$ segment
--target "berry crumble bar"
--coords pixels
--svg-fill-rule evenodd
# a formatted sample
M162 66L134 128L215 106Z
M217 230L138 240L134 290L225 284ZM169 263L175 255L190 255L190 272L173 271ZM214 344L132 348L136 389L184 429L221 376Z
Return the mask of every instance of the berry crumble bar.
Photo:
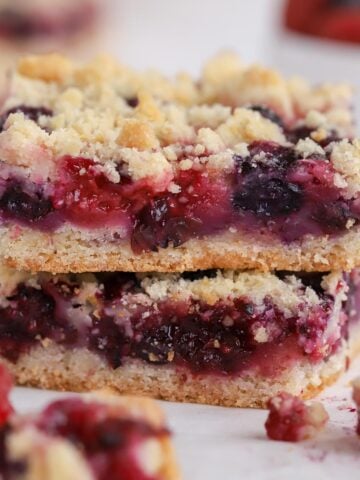
M162 413L154 401L133 397L114 397L108 394L93 394L85 397L71 397L55 401L39 412L30 415L10 414L0 426L0 476L2 480L140 480L179 480L180 476L174 458L174 454Z
M0 356L13 372L19 384L28 384L39 387L83 391L109 387L124 393L147 395L175 401L187 401L231 406L254 407L265 406L268 398L282 391L308 398L333 381L344 370L348 354L348 324L345 309L347 286L341 274L303 274L220 271L190 272L179 274L152 274L112 273L53 275L45 273L33 275L3 269L0 279Z
M153 71L139 74L103 57L83 66L74 65L67 58L56 55L23 58L3 89L0 114L0 253L8 265L17 269L58 273L93 271L149 271L168 272L215 268L314 271L350 270L360 262L360 142L354 138L350 88L342 85L324 85L311 87L299 79L285 80L273 71L258 67L246 67L227 53L209 63L197 82L184 73L170 80Z

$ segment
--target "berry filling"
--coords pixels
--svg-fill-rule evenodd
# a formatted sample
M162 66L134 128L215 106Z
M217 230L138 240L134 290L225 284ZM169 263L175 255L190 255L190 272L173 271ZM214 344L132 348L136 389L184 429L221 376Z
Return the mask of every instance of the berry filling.
M305 356L315 363L335 353L346 335L347 316L341 314L335 334L327 330L333 319L334 299L319 288L320 302L310 308L299 301L299 313L289 317L269 297L265 297L263 305L256 305L245 297L219 299L213 305L191 297L181 300L166 299L151 301L135 275L127 273L96 274L100 286L87 302L77 299L82 284L47 279L42 281L41 288L20 284L14 293L0 309L0 354L15 363L21 355L48 339L65 348L83 347L103 357L113 369L119 367L128 359L139 359L155 365L171 364L188 369L195 374L235 375L255 368L265 376L275 376L283 369ZM316 281L311 277L303 281L304 289Z
M255 142L249 146L250 155L246 157L234 156L234 169L229 172L214 172L204 166L184 171L179 169L174 179L179 191L175 193L158 190L150 179L132 181L121 163L118 167L120 182L114 184L94 161L83 158L65 157L60 161L58 179L54 184L39 186L17 178L7 178L3 179L0 200L0 213L5 221L15 221L37 228L53 231L65 222L89 229L110 227L115 240L128 239L135 254L171 246L176 247L191 239L220 234L229 231L247 232L255 236L275 238L287 243L301 240L305 236L337 235L347 231L348 226L356 225L360 217L359 203L356 199L346 199L341 188L336 185L335 172L326 154L316 154L305 159L292 147L282 146L272 142ZM21 107L21 111L35 121L42 115L52 114L42 109L37 110ZM264 107L254 107L267 117L276 115ZM297 129L290 134L300 136L307 134ZM323 144L334 139L329 137Z

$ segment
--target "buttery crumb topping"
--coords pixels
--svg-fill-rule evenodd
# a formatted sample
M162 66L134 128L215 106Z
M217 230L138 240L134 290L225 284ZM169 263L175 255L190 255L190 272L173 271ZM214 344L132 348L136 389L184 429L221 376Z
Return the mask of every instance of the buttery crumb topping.
M201 157L201 163L217 170L232 167L231 155L235 153L246 157L247 145L257 140L288 144L283 129L276 121L250 109L252 105L264 105L276 112L289 127L300 123L314 129L311 139L334 129L342 136L352 135L352 118L350 110L351 90L343 85L324 85L312 87L300 79L287 80L271 70L260 67L243 65L235 55L226 52L206 64L200 79L193 79L185 73L170 79L154 71L140 73L125 67L107 56L101 56L86 65L73 64L69 59L56 54L26 57L20 60L10 80L1 108L2 114L22 105L46 109L52 114L40 115L37 123L20 112L9 113L0 136L0 148L3 162L20 168L33 178L55 178L57 160L66 155L89 158L96 162L111 182L117 183L121 180L115 165L121 163L133 179L151 178L164 187L174 189L170 182L178 169L184 170L192 168L193 159L184 158L184 146L192 147L194 157ZM320 152L321 147L309 138L297 144L297 149L306 156ZM355 174L341 166L340 173L351 186L355 181ZM335 148L332 158L337 169L344 146ZM360 157L355 143L351 155L359 163Z
M246 298L260 308L264 305L264 300L268 298L288 316L299 313L299 305L303 305L302 310L305 315L307 309L320 304L321 300L315 290L309 286L305 286L298 276L289 274L283 278L271 273L260 273L253 271L244 272L229 270L218 270L215 277L209 277L205 275L201 278L193 280L186 279L180 274L136 274L140 281L143 293L136 295L132 301L136 303L140 301L147 305L167 299L184 300L191 298L213 305L219 300L225 300L240 297ZM0 271L2 295L10 295L19 283L25 283L32 286L40 286L44 281L65 282L69 284L78 283L79 287L76 293L76 304L84 305L88 304L93 305L98 302L96 293L102 291L102 286L95 275L89 274L52 276L44 273L33 275L26 273L19 273L2 266ZM323 276L322 287L325 292L334 297L339 297L342 302L346 297L346 285L341 280L341 273L335 273Z

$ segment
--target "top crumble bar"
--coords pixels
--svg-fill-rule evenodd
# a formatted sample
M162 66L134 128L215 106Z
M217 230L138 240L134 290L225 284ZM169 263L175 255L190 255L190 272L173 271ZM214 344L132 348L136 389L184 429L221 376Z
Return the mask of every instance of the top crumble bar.
M170 80L153 71L140 74L124 67L107 57L101 57L84 66L73 65L67 58L56 55L23 58L3 88L0 115L0 253L7 265L19 269L57 273L91 271L180 271L215 268L310 271L348 270L360 264L360 141L355 139L350 88L344 85L321 85L312 87L300 79L286 80L277 73L258 66L246 67L233 54L224 54L207 63L199 80L184 74Z

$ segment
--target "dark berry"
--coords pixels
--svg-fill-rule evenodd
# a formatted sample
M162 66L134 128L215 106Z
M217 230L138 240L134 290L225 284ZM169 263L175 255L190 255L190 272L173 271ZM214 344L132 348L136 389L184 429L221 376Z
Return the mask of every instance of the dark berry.
M20 185L15 184L7 188L0 200L0 208L4 213L4 214L17 219L31 222L39 220L47 216L53 209L51 201L42 197L40 193L36 193L31 195L23 191Z
M42 107L32 107L21 105L8 110L0 116L0 132L3 131L6 121L10 114L15 113L22 113L29 119L37 123L41 116L52 116L52 111L46 108Z
M134 96L136 97L131 97L126 99L126 102L130 107L135 108L137 107L139 102L138 97Z
M336 231L341 231L345 229L348 221L351 217L351 213L347 204L339 202L327 203L329 204L320 205L315 212L314 217L318 223L322 225L324 229L330 233Z
M104 316L99 320L98 318L94 319L92 327L89 328L88 337L89 347L98 353L105 356L110 365L114 368L121 366L123 358L128 352L127 344L128 344L123 327L117 325L116 319Z
M143 333L142 339L136 346L137 356L149 362L156 364L165 364L169 362L168 358L169 352L174 351L174 335L177 327L172 325L162 325L158 327Z
M142 209L138 214L131 240L132 248L134 252L139 253L146 251L158 251L159 248L166 248L169 246L178 247L189 239L197 229L198 224L196 220L192 218L176 217L172 217L170 211L169 204L166 198L158 198L160 199L151 200L149 204Z
M282 127L284 126L283 122L280 116L274 111L268 107L267 107L263 105L253 105L249 107L250 109L259 113L265 118L269 120L274 123L278 124L281 128Z
M2 355L11 361L17 361L19 356L42 338L51 338L65 344L73 345L77 341L77 336L73 325L57 315L56 304L53 294L47 293L42 289L33 288L23 285L19 285L17 291L14 295L8 298L9 304L6 308L2 308L0 312L0 351Z
M233 205L236 210L250 211L261 217L276 217L289 214L297 211L301 208L303 195L301 187L295 184L276 178L255 181L245 183L242 187L233 197Z

